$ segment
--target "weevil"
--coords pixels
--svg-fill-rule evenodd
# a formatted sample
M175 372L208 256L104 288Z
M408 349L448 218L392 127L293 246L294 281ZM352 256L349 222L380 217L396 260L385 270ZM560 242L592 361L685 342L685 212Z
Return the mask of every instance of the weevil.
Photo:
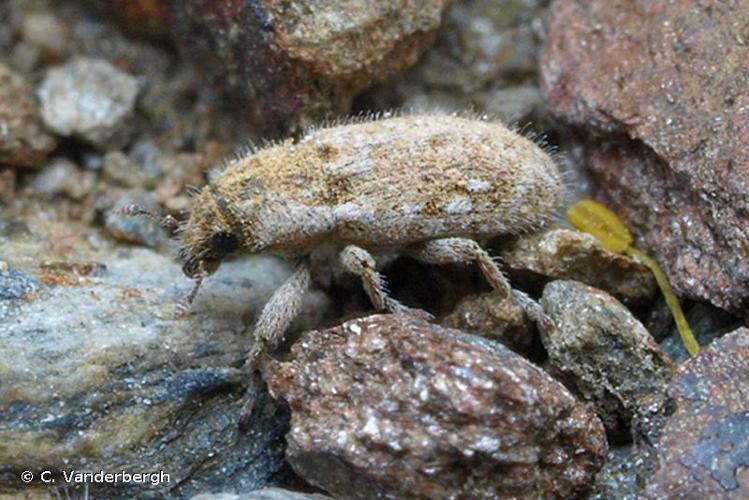
M301 308L302 298L311 283L310 256L321 248L333 245L338 251L343 269L358 276L375 309L397 313L409 309L387 293L383 276L377 271L372 253L395 250L429 264L476 263L493 289L502 296L513 295L531 319L549 328L551 321L534 300L522 292L512 289L497 264L476 240L532 231L543 225L560 206L565 194L563 179L552 157L533 141L498 123L464 117L428 114L390 117L337 125L312 131L297 141L287 140L235 159L197 195L191 215L181 231L180 257L185 275L197 281L187 300L191 303L204 277L216 270L224 258L234 254L274 254L284 257L295 266L291 277L271 296L256 322L248 361L253 367L262 352L275 346Z

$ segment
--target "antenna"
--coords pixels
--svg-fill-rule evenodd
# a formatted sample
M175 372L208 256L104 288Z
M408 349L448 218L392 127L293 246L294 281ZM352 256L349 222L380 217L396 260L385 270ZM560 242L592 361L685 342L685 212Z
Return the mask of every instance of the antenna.
M154 221L162 227L170 230L174 230L179 226L179 222L173 217L171 215L159 216L138 205L130 204L122 208L121 212L125 215L135 217L140 216L144 216Z

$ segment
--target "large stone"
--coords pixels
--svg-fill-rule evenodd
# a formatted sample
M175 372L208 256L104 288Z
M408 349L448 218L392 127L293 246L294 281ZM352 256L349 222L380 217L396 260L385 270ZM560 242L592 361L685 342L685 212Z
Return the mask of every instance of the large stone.
M0 166L5 164L22 167L37 167L42 166L47 155L56 145L55 139L43 129L39 115L39 109L31 87L22 76L16 73L4 64L0 63Z
M371 84L415 63L420 54L431 44L448 0L390 2L346 1L341 0L274 2L263 0L189 0L171 3L172 24L182 52L197 64L201 72L209 76L218 87L224 89L234 109L259 130L276 133L322 117L328 114L344 114L349 111L353 97Z
M699 355L684 364L663 398L656 399L638 415L637 434L639 475L645 486L640 498L656 499L665 498L749 498L749 392L745 386L749 376L749 329L740 328L705 347Z
M348 498L465 498L573 496L588 488L607 451L606 439L600 420L549 375L502 345L454 330L446 329L408 315L376 315L344 323L340 327L306 333L292 348L292 361L268 363L264 372L272 394L288 400L292 411L292 427L288 436L287 458L296 471L307 480L337 496Z
M746 63L749 58L749 11L744 2L678 0L670 2L634 2L626 0L560 0L555 2L547 42L541 61L544 92L552 111L566 122L586 128L593 134L587 149L587 163L598 176L601 197L642 237L642 246L651 249L669 277L677 293L735 311L744 311L749 305L749 147L749 92Z
M672 377L674 366L645 328L625 307L609 294L578 282L561 280L549 283L544 290L541 304L557 326L553 332L542 336L542 340L548 352L550 368L587 401L592 403L611 436L620 439L628 439L631 419L643 398L663 390Z
M115 245L95 232L48 211L43 216L23 219L27 231L0 234L0 252L8 261L0 279L0 493L45 486L38 478L42 470L54 471L57 487L66 486L60 470L155 472L163 470L171 480L153 487L149 484L89 484L92 496L102 498L182 497L230 486L237 491L248 491L263 486L282 461L288 413L263 394L253 420L242 430L238 426L246 380L240 368L251 340L245 332L269 296L290 273L287 264L269 257L230 261L206 282L191 312L183 317L175 317L175 306L191 287L177 263L148 249ZM328 302L322 294L311 293L296 328L315 326ZM28 487L18 477L27 469L37 477ZM69 485L71 495L83 489L83 485Z

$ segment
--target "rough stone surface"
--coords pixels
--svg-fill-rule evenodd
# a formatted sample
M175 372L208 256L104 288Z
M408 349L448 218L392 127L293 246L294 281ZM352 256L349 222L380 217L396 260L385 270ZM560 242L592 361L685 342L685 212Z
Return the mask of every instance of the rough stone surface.
M452 312L439 322L442 326L480 335L486 338L500 342L514 351L527 357L532 349L535 336L535 330L532 324L527 320L521 307L514 299L510 298L501 299L496 293L489 293L469 296L460 301Z
M495 0L458 0L453 3L434 45L415 66L398 77L385 88L379 90L371 97L379 108L401 107L408 109L442 109L461 112L471 109L488 114L506 123L513 123L543 116L543 101L536 82L537 73L536 56L538 45L534 32L534 25L546 12L548 0L503 0L500 8Z
M76 166L76 164L64 157L58 157L52 159L44 169L36 176L31 184L32 190L36 193L48 196L65 195L73 199L78 200L82 199L93 189L96 182L96 173L88 171L83 171Z
M270 487L243 494L225 493L209 493L196 495L190 500L324 500L332 498L325 495L319 494L302 493L274 487Z
M340 0L275 2L259 0L190 0L172 3L172 24L182 50L199 65L203 73L212 77L215 84L227 91L227 98L239 106L244 117L262 131L277 132L329 113L342 114L348 111L354 96L371 84L415 63L418 57L432 42L447 1L440 0L373 3L365 0L345 1Z
M505 270L535 277L537 282L540 278L567 279L583 282L606 291L629 305L645 304L655 296L657 288L652 274L647 268L628 257L605 250L598 240L590 235L569 229L553 229L543 233L522 237L501 253L502 260Z
M696 303L684 314L696 339L701 346L706 346L716 339L742 325L740 319L707 303ZM670 335L661 342L661 348L671 359L678 363L682 363L690 357L678 331L671 320Z
M541 303L558 328L551 334L541 336L548 353L550 367L577 392L594 405L610 436L619 439L628 437L632 415L643 397L663 390L672 377L674 366L640 322L620 303L607 293L578 282L561 280L552 282L545 287Z
M749 494L749 396L745 382L749 377L749 328L740 328L707 346L698 355L681 366L678 375L668 389L665 397L655 401L638 415L637 442L640 454L639 479L646 483L640 498L747 498Z
M638 490L636 478L636 471L633 459L633 446L629 445L611 449L608 454L605 463L596 476L593 490L588 498L590 500L637 500L637 494Z
M149 192L138 188L134 188L120 193L113 205L106 211L105 226L111 236L120 241L145 245L155 247L165 244L168 239L166 231L155 221L149 218L128 216L122 210L129 205L136 205L154 212L158 211L154 196Z
M39 88L38 93L42 108L42 117L46 126L56 133L63 136L77 136L102 149L115 149L122 146L128 142L132 130L128 121L133 112L139 89L138 80L132 76L117 69L106 61L87 58L78 58L64 65L50 68Z
M8 260L8 269L0 274L0 403L0 492L29 490L19 479L21 471L63 470L160 471L170 474L171 481L154 489L148 485L90 485L92 498L142 498L148 495L188 497L202 491L225 488L228 483L239 492L262 487L282 461L288 414L263 394L252 422L240 431L238 423L245 380L240 368L250 340L245 332L271 293L291 273L287 265L273 258L253 258L228 263L205 283L190 314L175 319L175 306L191 287L177 263L148 249L119 247L98 236L97 232L48 212L41 217L16 219L26 224L26 230L0 239L0 254ZM324 295L312 293L296 328L315 326L327 304ZM44 486L36 480L31 486Z
M643 246L650 249L669 276L677 293L738 312L749 307L749 186L749 91L746 62L749 58L749 11L744 2L703 1L635 2L624 0L562 0L555 2L546 47L541 59L544 91L552 111L566 121L612 140L592 139L588 148L587 163L598 176L601 197L643 238Z
M288 400L292 411L292 427L287 437L289 462L302 477L332 494L349 498L500 497L534 498L547 495L568 497L585 490L608 449L601 421L550 376L500 344L454 330L445 329L407 315L378 315L347 322L329 330L306 333L292 348L292 361L268 363L265 373L272 395Z
M34 97L32 88L21 75L17 74L4 64L0 62L0 165L6 164L21 167L38 167L42 165L47 155L56 145L55 139L42 128L39 116L39 109Z

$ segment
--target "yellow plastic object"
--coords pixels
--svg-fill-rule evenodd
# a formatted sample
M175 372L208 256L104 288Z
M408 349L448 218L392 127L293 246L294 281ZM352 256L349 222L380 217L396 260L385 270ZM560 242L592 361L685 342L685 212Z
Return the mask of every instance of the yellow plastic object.
M577 229L591 234L597 238L607 250L617 253L630 255L651 270L671 311L683 342L690 355L695 356L699 351L699 345L695 339L681 308L678 299L671 289L668 279L655 260L632 246L634 240L632 234L620 218L613 212L603 205L593 200L585 199L577 202L568 209L567 215L570 222Z

